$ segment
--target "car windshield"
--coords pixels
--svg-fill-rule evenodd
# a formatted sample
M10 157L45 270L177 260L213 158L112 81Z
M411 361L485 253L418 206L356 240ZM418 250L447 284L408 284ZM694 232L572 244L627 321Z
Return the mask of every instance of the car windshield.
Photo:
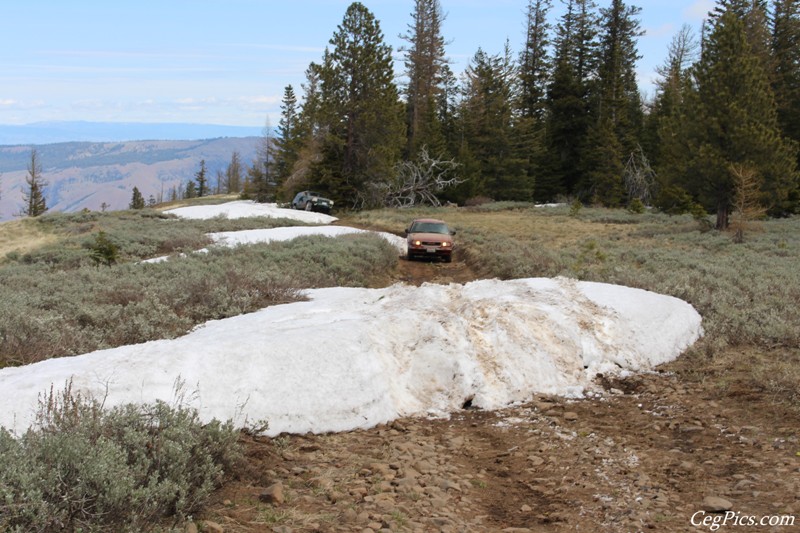
M417 222L412 225L411 231L414 233L428 233L449 234L449 231L445 223L425 222Z
M307 193L309 194L308 195L313 197L317 197L321 196L320 194L316 192L311 191Z

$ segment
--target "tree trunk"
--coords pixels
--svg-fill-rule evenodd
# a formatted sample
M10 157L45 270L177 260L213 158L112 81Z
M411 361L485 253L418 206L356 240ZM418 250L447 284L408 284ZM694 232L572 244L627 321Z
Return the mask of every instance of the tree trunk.
M717 230L724 230L728 228L729 224L729 206L725 203L719 203L717 209L716 224L715 226Z

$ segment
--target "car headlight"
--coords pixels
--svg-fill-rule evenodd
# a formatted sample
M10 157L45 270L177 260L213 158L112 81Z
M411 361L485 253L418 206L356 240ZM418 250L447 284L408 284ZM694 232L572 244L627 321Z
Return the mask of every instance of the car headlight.
M421 241L417 240L412 243L416 246L420 246L422 244Z
M441 245L443 247L447 247L451 246L451 243L447 242L442 242Z

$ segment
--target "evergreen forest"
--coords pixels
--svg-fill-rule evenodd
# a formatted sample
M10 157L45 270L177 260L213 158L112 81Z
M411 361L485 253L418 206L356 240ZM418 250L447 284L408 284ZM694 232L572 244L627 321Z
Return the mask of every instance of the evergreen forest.
M415 0L401 49L393 52L371 10L357 2L350 5L321 58L308 66L302 87L285 86L276 138L268 139L263 161L251 170L253 183L271 184L282 198L309 187L332 197L341 208L359 208L447 201L467 205L493 200L549 202L566 200L607 207L655 207L667 213L714 214L718 229L727 228L737 205L774 216L787 216L798 210L798 142L800 138L800 3L795 0L718 0L701 28L683 27L673 38L660 69L655 96L644 101L636 77L641 8L619 0L562 0L562 15L553 19L553 0L529 0L521 12L526 18L524 47L516 53L508 45L497 55L478 48L460 77L450 69L442 26L446 16L439 0ZM395 72L393 57L402 57L403 72Z

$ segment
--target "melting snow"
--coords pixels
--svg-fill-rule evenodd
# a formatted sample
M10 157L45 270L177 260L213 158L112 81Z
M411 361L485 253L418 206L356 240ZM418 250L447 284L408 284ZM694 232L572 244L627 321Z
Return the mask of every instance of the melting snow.
M251 217L286 218L314 224L329 224L337 220L337 218L320 213L281 208L273 203L257 203L253 201L241 200L215 205L203 205L182 207L164 211L173 214L181 218L198 219L208 219L221 216L232 219Z
M306 226L304 227L287 227L214 233L208 234L217 245L232 246L243 244L268 243L274 241L284 241L307 235L321 235L331 237L335 237L347 234L360 233L376 233L393 245L402 253L406 253L407 249L406 239L386 232L373 232L345 226Z
M675 358L701 335L701 318L689 304L677 299L637 289L562 279L527 279L511 281L484 280L461 285L392 286L384 289L331 288L306 291L310 301L270 307L251 314L206 323L185 336L46 361L26 367L0 369L0 425L20 433L32 423L38 395L53 385L58 389L73 379L73 389L104 399L107 406L129 402L176 401L175 383L186 383L179 395L199 410L202 419L233 419L239 426L265 418L269 423L268 434L338 431L375 425L401 416L439 414L459 409L468 398L475 407L492 409L526 399L538 392L581 397L597 372L642 371Z
M291 240L300 236L319 235L330 237L337 237L343 235L357 233L365 233L369 231L345 226L292 226L267 229L260 229L212 233L206 234L213 240L215 245L232 247L239 245ZM404 238L385 232L372 232L381 236L398 249L399 254L405 254L407 250L407 243ZM144 263L156 263L168 260L170 256L161 256L141 261ZM207 252L207 248L196 251L202 253Z
M469 399L474 407L493 409L528 399L535 392L578 397L590 392L595 373L645 371L677 357L702 334L700 315L685 301L637 289L562 279L527 279L511 281L484 280L462 285L393 286L383 289L332 288L306 291L309 301L270 307L254 313L207 323L181 338L144 343L0 370L0 425L18 433L33 424L39 394L72 380L73 390L104 399L107 406L131 402L186 401L198 409L202 419L232 419L239 425L266 419L269 423L269 434L338 431L367 427L407 415L443 415L459 408ZM327 215L279 208L275 205L239 201L215 206L195 206L170 210L178 216L192 218L267 216L293 218L316 224L328 224L336 219ZM306 228L283 228L211 234L218 246L288 239L307 234L337 235L361 231L354 228L325 226ZM405 252L405 239L389 234L381 235Z

